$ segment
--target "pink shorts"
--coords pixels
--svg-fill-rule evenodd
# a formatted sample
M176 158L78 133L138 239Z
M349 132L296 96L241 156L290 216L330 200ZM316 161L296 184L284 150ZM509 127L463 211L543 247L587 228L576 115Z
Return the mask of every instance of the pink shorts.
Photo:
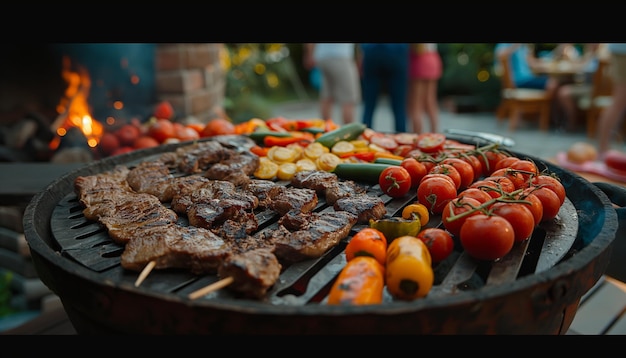
M418 54L419 53L410 52L409 73L411 79L439 79L442 74L442 61L438 52L426 52Z

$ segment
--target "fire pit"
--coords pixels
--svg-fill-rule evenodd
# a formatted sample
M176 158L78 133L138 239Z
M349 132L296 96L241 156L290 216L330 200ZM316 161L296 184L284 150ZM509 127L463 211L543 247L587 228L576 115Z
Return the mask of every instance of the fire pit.
M121 246L115 244L101 226L84 218L73 188L75 177L105 172L120 164L131 166L183 145L178 143L133 152L95 162L73 171L58 179L31 200L24 214L24 229L36 268L43 282L60 297L78 333L207 334L351 334L374 333L403 334L563 334L569 328L581 298L602 276L608 264L618 225L617 215L605 193L578 175L536 158L512 151L513 155L530 159L559 176L567 191L567 199L556 220L540 224L529 241L517 246L511 253L497 263L476 262L459 250L435 268L435 285L427 297L410 302L395 301L387 296L381 305L359 306L332 306L322 303L333 280L345 262L342 256L345 241L318 258L287 266L265 300L242 299L223 289L196 300L187 298L190 293L217 281L217 275L197 276L181 270L160 270L152 272L140 287L133 286L138 274L120 267ZM384 199L388 212L395 217L407 203L415 201L415 197L394 199L384 196L376 184L368 189ZM266 223L275 219L258 213L259 223ZM315 211L330 210L322 198ZM351 235L362 226L354 226Z

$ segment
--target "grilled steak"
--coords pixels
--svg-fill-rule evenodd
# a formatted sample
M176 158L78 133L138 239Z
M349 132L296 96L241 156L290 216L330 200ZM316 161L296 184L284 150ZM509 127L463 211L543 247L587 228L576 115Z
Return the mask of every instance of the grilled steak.
M232 277L234 281L229 288L244 295L244 296L258 299L263 298L269 289L274 285L280 274L282 267L275 255L268 249L263 248L232 255L226 258L222 264L218 267L218 275L223 278L228 277Z
M239 223L245 227L245 232L250 233L258 227L255 216L251 213L252 207L249 202L228 198L226 199L213 199L206 201L194 203L188 207L187 216L191 225L210 229L218 226L228 219ZM249 220L252 223L248 224Z
M279 259L291 263L313 258L319 257L323 254L330 248L335 246L344 238L348 236L351 229L357 222L357 216L345 211L329 211L321 213L312 212L295 214L303 217L300 221L307 223L298 230L291 232L284 226L280 224L276 230L268 230L259 236L260 239L271 241L274 245L274 252Z
M127 184L126 177L129 172L128 168L124 166L117 166L112 170L107 172L86 176L78 176L75 180L74 185L74 189L78 197L79 201L84 207L88 207L104 201L110 201L111 195L114 193L127 194L132 192L132 188Z
M258 199L258 206L261 208L268 208L273 198L281 192L285 187L274 182L269 180L251 179L249 182L242 186L243 189Z
M171 204L173 210L180 214L187 213L191 205L197 203L208 202L214 199L236 199L248 203L248 210L254 210L258 205L258 199L254 196L244 191L238 191L233 183L227 181L217 180L209 180L208 182L197 185L193 184L187 189L187 188L178 195L174 195Z
M214 164L206 170L204 176L210 179L219 180L225 180L233 183L234 185L239 186L244 184L250 181L250 177L259 166L260 162L258 156L252 153L248 152L239 153L239 152L232 151L229 158L226 159Z
M325 191L325 200L328 205L333 205L338 199L355 195L364 194L366 193L366 188L363 186L355 182L350 180L344 181L338 181L334 184L328 187Z
M317 194L321 196L325 194L326 189L334 185L338 182L338 178L336 174L329 172L321 170L315 170L311 171L303 171L295 173L291 180L292 185L297 188L307 188L315 190Z
M341 198L336 201L333 206L336 211L346 211L354 214L358 216L358 223L368 223L370 219L375 219L373 220L381 219L387 212L384 202L379 197L366 194L361 194L357 195L354 195Z
M140 193L147 193L156 196L160 201L165 202L172 199L165 196L166 190L169 186L171 181L173 178L167 165L159 161L146 161L139 164L134 168L130 170L127 176L127 180L132 189Z
M155 269L172 268L189 269L193 274L215 273L220 264L232 253L230 248L223 239L206 229L189 226L182 226L175 224L170 224L158 227L146 227L136 230L137 239L131 240L127 243L121 255L121 264L125 269L140 271L151 261L156 262Z
M119 202L113 206L107 206L106 210L101 210L98 220L101 223L107 228L109 235L114 241L121 244L125 244L137 236L137 231L146 227L158 227L171 224L176 223L178 217L175 212L163 206L157 198L149 194L141 193L125 196L124 200Z
M177 161L176 159L178 169L184 173L190 174L199 173L207 169L212 164L217 163L228 158L234 150L223 147L218 141L204 141L182 147L176 148ZM167 160L172 161L168 156Z
M192 192L201 186L210 181L210 179L204 177L198 174L186 176L180 177L176 177L169 180L169 185L165 188L163 193L161 194L160 199L163 202L171 202L175 196L185 195Z
M303 212L310 212L315 208L318 202L318 197L315 190L306 188L286 188L273 198L268 207L281 215L283 215L290 211Z

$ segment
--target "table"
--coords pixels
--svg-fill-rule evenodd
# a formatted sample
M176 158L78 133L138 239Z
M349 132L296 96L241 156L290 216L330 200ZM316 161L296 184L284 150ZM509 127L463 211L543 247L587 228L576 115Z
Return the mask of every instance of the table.
M541 74L556 77L574 77L585 73L586 63L578 61L566 60L550 60L552 59L544 60L542 59L532 64L531 69L534 73L539 75Z

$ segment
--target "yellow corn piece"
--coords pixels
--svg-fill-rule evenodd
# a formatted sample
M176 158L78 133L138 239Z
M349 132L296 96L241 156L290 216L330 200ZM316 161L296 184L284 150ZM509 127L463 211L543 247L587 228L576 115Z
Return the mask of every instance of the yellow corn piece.
M331 152L339 156L346 154L353 153L355 150L355 146L351 143L347 141L339 141L332 147Z
M294 175L297 171L298 167L297 164L293 163L284 163L279 165L278 170L276 175L279 180L291 180Z
M323 153L316 161L316 165L318 169L330 172L330 171L334 170L337 165L342 162L341 158L340 158L336 155L332 153Z
M256 178L269 180L275 178L278 172L279 165L274 162L266 157L261 157L260 160L259 166L253 174Z
M292 148L290 148L279 146L274 146L269 149L267 156L271 160L278 164L289 162L294 162L298 156L298 152Z
M305 157L311 159L311 160L315 160L320 156L325 153L328 153L330 150L319 142L315 142L310 144L305 148L303 153Z
M315 170L317 169L316 163L310 159L308 158L304 158L296 161L297 168L297 172Z
M367 148L369 143L367 140L361 139L356 139L349 142L356 148Z

